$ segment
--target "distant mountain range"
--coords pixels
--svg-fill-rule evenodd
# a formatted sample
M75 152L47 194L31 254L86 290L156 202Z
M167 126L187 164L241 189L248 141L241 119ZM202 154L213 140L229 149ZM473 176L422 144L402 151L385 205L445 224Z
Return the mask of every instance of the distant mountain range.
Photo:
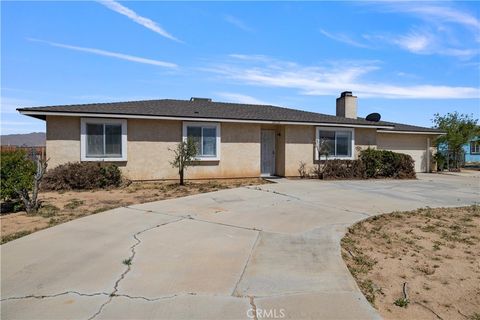
M25 146L45 146L46 142L46 134L43 132L34 132L26 134L18 134L0 135L0 145Z

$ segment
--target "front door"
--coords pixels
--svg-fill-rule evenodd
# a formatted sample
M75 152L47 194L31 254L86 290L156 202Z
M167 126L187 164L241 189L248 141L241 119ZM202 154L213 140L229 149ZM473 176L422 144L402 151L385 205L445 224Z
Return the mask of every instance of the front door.
M270 176L275 174L275 130L261 130L261 174Z

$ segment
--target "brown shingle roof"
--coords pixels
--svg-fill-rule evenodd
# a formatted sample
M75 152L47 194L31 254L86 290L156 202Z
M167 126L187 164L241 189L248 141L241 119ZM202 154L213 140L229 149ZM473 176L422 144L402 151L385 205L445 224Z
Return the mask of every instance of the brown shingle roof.
M18 111L23 112L40 112L45 114L28 114L31 116L45 120L45 115L52 112L78 113L93 114L107 114L124 115L177 117L181 118L222 119L234 120L287 122L312 123L345 124L375 126L391 126L396 128L393 130L412 130L413 126L403 125L381 121L377 122L368 121L362 118L353 119L287 108L269 105L260 105L214 102L207 99L189 100L181 100L164 99L160 100L152 100L87 104L69 105L49 106L25 108L19 108ZM415 131L437 131L433 129L421 127L415 127Z

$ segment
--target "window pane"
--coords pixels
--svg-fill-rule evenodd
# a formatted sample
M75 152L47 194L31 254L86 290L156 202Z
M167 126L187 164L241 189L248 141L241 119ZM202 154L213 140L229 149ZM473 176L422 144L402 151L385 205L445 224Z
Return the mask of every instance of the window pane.
M103 156L103 124L86 124L87 144L86 157L92 157Z
M203 154L201 155L208 156L215 156L216 154L216 128L203 128Z
M323 156L328 153L328 156L334 156L335 154L335 132L333 131L320 131L319 138L319 151L322 156Z
M474 141L470 143L470 153L480 153L480 142L478 141Z
M105 155L109 157L121 157L122 153L122 147L121 142L122 138L121 129L121 125L105 125Z
M351 156L351 132L342 131L338 131L340 132L337 132L337 149L336 147L337 152L337 156L347 156L347 157Z
M187 138L189 138L193 140L197 148L197 155L201 155L201 138L202 128L200 127L187 126Z

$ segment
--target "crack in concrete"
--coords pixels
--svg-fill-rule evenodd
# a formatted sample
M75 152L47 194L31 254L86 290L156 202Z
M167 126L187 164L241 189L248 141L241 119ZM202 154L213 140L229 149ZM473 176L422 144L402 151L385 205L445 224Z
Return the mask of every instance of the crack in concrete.
M253 318L254 320L258 320L257 313L257 309L256 305L254 301L254 296L249 296L250 304L252 308L252 312Z
M261 232L262 230L255 227L245 227L229 224L218 222L205 220L193 217L189 215L185 217L187 218L186 219L194 220L195 221L213 224L229 227L230 227L247 230L256 231Z
M76 291L69 290L64 292L55 294L47 295L35 295L33 294L24 296L16 297L12 297L0 299L0 301L17 300L34 298L35 299L55 298L56 297L69 294L75 294L81 296L94 297L92 296L106 295L108 296L109 294L105 292L87 293L83 293Z
M165 215L178 218L187 219L196 221L201 222L213 224L230 227L247 230L258 231L262 231L262 230L255 227L246 227L229 224L225 223L212 221L201 219L191 215L192 214L180 215L173 215L162 212L155 211L151 210L144 210L136 208L134 208L126 207L129 209L145 212L152 212L152 213Z
M298 197L284 193L278 192L273 190L263 189L260 187L244 187L248 189L259 191L271 193L291 198L292 199L302 202L302 203L310 206L316 208L320 208L325 207L338 210L370 217L371 215L368 214L364 212L356 211L329 205L324 203L320 204L317 204L311 201L306 200L299 197Z
M108 300L101 305L97 311L92 316L87 319L91 320L98 316L103 310L105 306L109 304L116 295L117 290L118 292L118 287L120 283L125 277L131 269L131 264L128 264L126 269L120 276L116 281L114 285L113 290L109 295ZM156 225L137 232L132 236L137 242L130 247L131 254L128 260L132 262L136 254L135 248L142 242L138 237L139 235L151 230L173 223L178 222L186 218L181 217L181 218Z
M250 253L247 259L241 274L237 282L236 283L231 295L233 296L240 297L242 296L237 292L237 288L243 278L254 251L255 251L258 242L260 238L261 231L258 233L254 243L252 246Z
M146 210L138 208L134 208L129 206L126 207L126 209L134 210L143 212L150 213L160 214L172 217L179 218L179 217L186 218L186 216L180 215L176 215L163 212L160 212L152 210Z
M302 200L302 199L298 197L283 193L272 190L266 189L264 189L260 187L247 187L249 186L245 187L244 188L252 190L260 191L264 192L271 193L278 195L279 195L297 200L303 201Z
M123 297L131 299L139 299L151 302L162 300L170 299L175 298L181 296L196 296L197 294L198 293L191 292L189 293L180 294L175 294L153 298L149 298L141 296L131 296L127 294L116 294L113 296L118 297Z

